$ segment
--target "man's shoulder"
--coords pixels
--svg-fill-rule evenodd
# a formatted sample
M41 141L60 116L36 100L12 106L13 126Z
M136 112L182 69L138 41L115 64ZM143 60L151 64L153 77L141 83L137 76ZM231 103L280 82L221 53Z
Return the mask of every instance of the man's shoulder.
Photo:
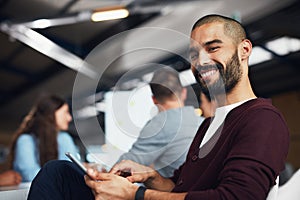
M265 120L271 121L269 119L270 117L280 119L281 121L285 121L281 113L276 107L272 105L272 101L269 99L260 98L256 98L248 101L237 107L230 112L227 121L230 117L230 121L234 121L238 120L238 121L242 119L248 121L256 121L256 119ZM261 119L263 118L262 116L266 117L266 119Z
M278 123L275 125L282 125L286 128L286 123L284 118L281 112L274 106L272 104L271 100L268 99L258 98L249 101L243 104L234 110L230 115L228 120L237 122L238 121L242 123L240 124L247 124L256 123L254 124L260 123L265 126L270 125L270 127L272 123Z
M244 111L259 110L265 110L265 109L274 111L279 113L279 111L272 103L271 99L260 98L256 98L248 101L240 106Z

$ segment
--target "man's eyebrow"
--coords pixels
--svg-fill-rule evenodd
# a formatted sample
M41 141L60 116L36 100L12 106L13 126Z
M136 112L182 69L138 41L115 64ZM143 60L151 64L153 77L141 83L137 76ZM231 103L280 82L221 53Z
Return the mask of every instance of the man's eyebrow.
M210 41L204 43L204 46L208 46L215 43L219 43L217 44L223 43L221 40L217 39Z

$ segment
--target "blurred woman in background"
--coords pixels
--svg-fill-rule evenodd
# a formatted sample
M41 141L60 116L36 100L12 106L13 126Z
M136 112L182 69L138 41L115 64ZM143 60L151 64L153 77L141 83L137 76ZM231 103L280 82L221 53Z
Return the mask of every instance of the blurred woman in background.
M23 182L30 182L35 176L43 165L48 161L57 159L61 160L65 160L69 159L65 156L65 152L70 152L75 155L77 154L77 150L72 138L66 131L72 118L70 114L68 105L64 100L57 96L53 95L49 95L41 98L32 108L29 113L25 118L16 132L13 141L11 149L11 162L12 168L21 174Z

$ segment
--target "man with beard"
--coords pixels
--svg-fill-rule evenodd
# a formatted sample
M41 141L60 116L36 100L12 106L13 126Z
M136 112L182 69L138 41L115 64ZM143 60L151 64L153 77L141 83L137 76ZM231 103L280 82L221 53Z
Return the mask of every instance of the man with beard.
M203 91L217 102L217 107L214 118L207 118L200 127L191 145L185 162L174 174L170 179L164 178L151 168L129 161L123 161L118 164L108 173L102 173L89 169L85 178L85 183L92 191L88 190L83 181L77 181L76 184L82 184L81 198L110 199L145 200L176 199L214 200L221 199L253 199L258 200L266 198L270 189L275 183L276 178L283 169L288 150L289 140L288 128L282 116L277 109L273 107L268 100L256 97L252 89L248 76L248 61L252 48L251 42L246 38L246 34L240 23L227 17L216 15L208 15L198 20L192 28L190 47L191 68ZM130 171L131 175L126 178L119 176L124 171ZM68 171L60 170L59 176L68 176ZM147 188L132 183L142 181ZM45 170L51 171L51 164Z

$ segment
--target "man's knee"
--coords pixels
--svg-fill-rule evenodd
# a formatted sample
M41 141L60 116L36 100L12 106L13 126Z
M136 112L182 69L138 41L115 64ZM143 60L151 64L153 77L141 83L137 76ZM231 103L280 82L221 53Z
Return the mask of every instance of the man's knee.
M48 162L43 166L43 167L40 173L45 173L49 176L54 176L62 174L64 174L69 171L73 167L69 164L73 164L71 162L63 160L53 160Z

